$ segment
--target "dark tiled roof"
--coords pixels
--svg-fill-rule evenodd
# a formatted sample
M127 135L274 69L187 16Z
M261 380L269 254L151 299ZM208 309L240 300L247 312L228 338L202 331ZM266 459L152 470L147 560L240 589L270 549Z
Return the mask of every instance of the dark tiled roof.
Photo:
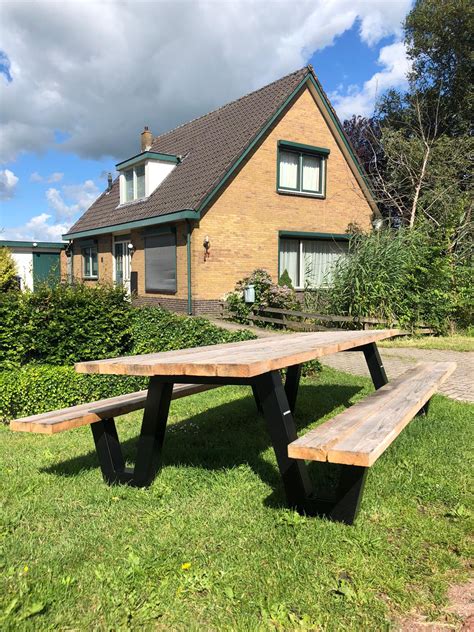
M305 76L312 72L311 68L305 67L199 118L178 127L154 139L151 151L184 156L182 161L146 200L119 206L119 179L115 180L109 193L104 192L70 229L69 234L158 216L189 209L197 209L267 122L284 103Z

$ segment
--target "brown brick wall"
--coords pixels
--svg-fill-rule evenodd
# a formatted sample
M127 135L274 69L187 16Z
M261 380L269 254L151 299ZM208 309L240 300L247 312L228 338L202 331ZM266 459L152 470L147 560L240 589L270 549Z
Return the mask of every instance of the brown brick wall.
M354 222L364 229L369 229L373 213L310 92L306 89L272 131L205 215L193 233L193 294L196 299L217 299L233 289L236 281L251 273L257 267L266 268L276 280L278 272L278 230L332 233L344 233L350 222ZM325 199L277 194L276 186L277 140L298 142L330 149L327 165L327 190ZM211 256L204 262L202 242L207 234L211 242Z
M161 297L148 295L144 296L137 295L133 299L133 304L140 306L156 306L176 312L186 314L188 313L188 304L187 299L183 299L170 297ZM219 315L221 312L221 301L217 300L192 300L192 313L196 315Z
M96 240L98 249L98 281L101 283L113 283L113 277L112 239L112 235L97 236ZM77 280L83 280L83 264L81 250L84 244L91 240L76 240L73 244L73 277ZM89 284L94 284L96 281L84 281Z

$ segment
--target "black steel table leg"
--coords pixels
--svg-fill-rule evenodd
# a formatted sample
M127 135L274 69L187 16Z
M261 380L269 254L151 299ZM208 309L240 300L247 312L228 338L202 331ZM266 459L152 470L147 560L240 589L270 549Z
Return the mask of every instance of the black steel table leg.
M258 393L256 388L255 385L252 385L252 389L254 398L258 413L262 415L263 411L261 403L259 399Z
M173 383L162 382L152 377L150 381L139 440L135 468L126 468L114 421L113 419L107 419L91 424L91 428L102 473L105 481L109 484L125 483L137 487L145 487L151 484L160 467L162 450L169 410L173 389Z
M161 465L162 450L173 389L173 383L168 382L163 383L151 376L150 380L139 441L135 468L130 484L134 486L141 487L150 485Z
M360 350L363 351L368 367L375 389L378 389L388 383L388 379L385 371L384 366L377 347L375 343L371 343L357 348L356 350Z
M294 415L295 410L299 386L301 375L301 364L299 364L288 367L286 376L285 385L285 391L288 401L290 409Z
M305 511L307 498L312 493L312 487L304 461L288 458L288 444L297 438L296 428L279 371L274 371L258 376L255 380L255 385L267 424L268 431L273 445L287 500L290 506L300 511Z
M121 448L116 429L115 423L113 418L109 418L91 424L91 428L98 457L100 466L104 480L110 485L127 482L131 479L131 472L125 468L125 464Z

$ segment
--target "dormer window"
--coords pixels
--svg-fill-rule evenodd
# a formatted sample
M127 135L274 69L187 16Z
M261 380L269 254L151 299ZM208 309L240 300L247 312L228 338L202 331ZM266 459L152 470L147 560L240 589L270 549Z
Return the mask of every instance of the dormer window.
M146 198L151 195L176 166L179 162L179 157L172 155L146 151L130 159L116 165L116 167L120 174L120 204L125 204Z
M125 202L129 202L146 197L145 176L145 165L141 164L133 168L124 171L125 188Z

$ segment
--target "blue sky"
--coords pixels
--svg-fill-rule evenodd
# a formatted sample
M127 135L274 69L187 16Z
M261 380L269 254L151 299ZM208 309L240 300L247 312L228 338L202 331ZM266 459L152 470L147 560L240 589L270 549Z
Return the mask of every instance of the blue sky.
M1 161L0 170L0 239L58 239L106 186L106 172L113 171L115 163L137 152L139 132L147 123L156 134L201 114L310 62L342 119L353 114L371 114L375 98L388 87L403 87L407 65L399 24L410 7L410 0L337 0L244 4L238 0L231 4L199 2L184 5L193 15L183 22L179 3L144 4L157 13L154 24L175 25L161 33L131 10L137 4L91 2L80 6L75 2L64 6L41 1L25 10L17 3L5 3L0 30L3 52L0 56ZM251 21L235 22L250 12L254 12ZM203 27L197 35L196 20Z

